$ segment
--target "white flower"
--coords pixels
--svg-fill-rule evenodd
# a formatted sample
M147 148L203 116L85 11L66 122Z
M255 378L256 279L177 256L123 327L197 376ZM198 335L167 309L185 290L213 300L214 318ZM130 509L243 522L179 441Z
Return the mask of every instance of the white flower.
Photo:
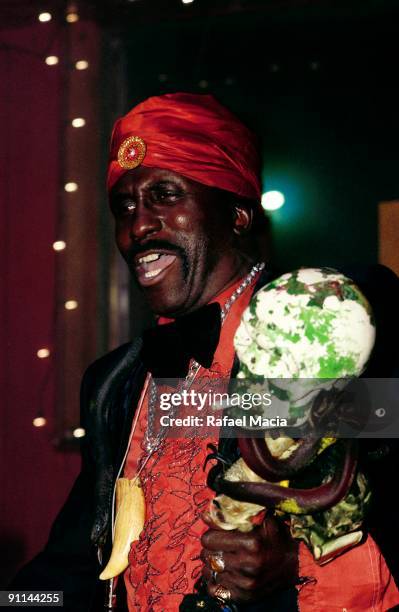
M328 291L335 292L331 285L331 281L339 282L342 287L352 286L352 282L347 279L341 274L320 269L304 269L294 273L286 274L276 281L281 284L279 289L262 289L254 296L255 306L255 314L247 308L236 334L235 345L239 359L244 363L252 373L260 376L282 378L287 377L318 378L321 372L328 372L330 368L329 361L334 372L340 367L340 357L345 358L339 375L343 377L356 372L360 374L371 352L374 341L375 331L366 308L366 302L347 299L342 302L336 294L328 295ZM290 279L296 274L297 280L307 285L312 284L314 291L305 290L301 293L288 293ZM309 301L327 294L321 307L315 305L309 306ZM336 364L330 362L337 356ZM287 283L287 289L281 282Z
M302 283L309 285L322 282L325 280L325 276L320 269L311 268L309 269L302 269L298 271L297 280Z
M247 321L243 319L237 330L235 335L234 342L237 351L249 346L252 341L251 332L251 328Z
M320 283L335 281L339 281L342 282L346 280L344 276L340 273L336 273L325 270L314 268L306 268L298 270L297 280L302 283L309 285Z
M335 311L340 310L340 306L341 302L340 301L336 295L331 295L327 297L326 298L323 303L323 309L326 310L330 310Z
M337 310L337 316L332 322L332 336L337 353L344 356L352 356L356 361L356 365L360 373L363 369L368 359L375 340L375 329L364 306L353 300L345 300L339 303L339 307Z

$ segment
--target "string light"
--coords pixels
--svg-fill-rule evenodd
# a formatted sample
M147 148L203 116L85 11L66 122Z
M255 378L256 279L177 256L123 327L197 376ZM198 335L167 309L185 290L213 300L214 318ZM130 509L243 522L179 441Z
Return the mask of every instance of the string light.
M64 185L64 190L69 193L76 192L78 189L78 184L74 182L69 182Z
M38 15L38 20L43 23L45 22L49 22L52 18L52 15L48 12L43 12Z
M86 60L77 60L75 64L75 68L78 70L86 70L89 66L89 62Z
M55 251L61 251L65 249L66 248L66 244L64 241L60 240L59 241L55 241L52 246Z
M79 16L78 14L74 12L71 12L66 15L66 21L69 23L74 23L78 21L79 20Z
M56 56L52 55L45 57L45 63L50 66L57 65L59 62L59 58Z
M38 427L39 428L45 426L47 423L47 419L41 416L38 416L34 418L32 423L34 427Z
M78 427L73 432L73 437L77 438L81 438L85 436L86 433L84 428Z
M85 126L86 122L84 118L78 117L73 119L72 118L71 124L73 127L78 128Z
M65 19L68 24L76 23L80 18L76 6L69 4L65 14ZM82 71L89 69L89 61L86 59L81 59L75 60L69 57L66 62L77 70ZM70 117L68 121L70 126L74 128L83 128L86 124L86 118L79 116L74 117ZM82 438L86 435L85 429L81 427L76 427L75 429L71 429L65 433L67 437L72 436L77 439ZM47 420L39 410L32 422L33 426L38 428L43 427L47 424ZM79 188L79 184L73 180L63 183L63 188L66 193L75 193ZM61 303L65 310L72 311L79 308L79 304L77 300L73 299L69 299ZM55 66L60 62L60 58L55 55L49 55L43 58L47 66ZM38 359L45 359L50 357L50 349L46 347L42 347L37 350L36 355ZM57 240L52 243L52 247L55 252L63 251L67 246L65 240ZM37 18L42 22L49 21L53 18L50 13L42 13ZM67 125L68 123L64 123L64 130ZM50 366L53 360L49 360Z

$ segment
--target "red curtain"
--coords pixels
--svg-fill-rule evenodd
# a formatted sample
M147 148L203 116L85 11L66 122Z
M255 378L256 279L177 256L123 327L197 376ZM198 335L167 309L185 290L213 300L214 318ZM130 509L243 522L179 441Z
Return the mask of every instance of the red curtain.
M56 400L52 355L47 359L37 359L37 350L43 347L54 348L55 267L57 254L51 247L56 237L57 213L60 195L60 120L62 113L60 70L43 62L45 54L58 54L59 32L57 24L37 24L28 27L0 33L0 147L1 153L0 176L0 251L1 296L0 305L1 340L0 381L1 385L0 512L1 580L4 584L19 565L39 550L45 542L51 523L67 494L79 468L79 456L75 453L63 453L55 449L52 439L54 408ZM41 410L48 420L47 427L33 428L32 421Z

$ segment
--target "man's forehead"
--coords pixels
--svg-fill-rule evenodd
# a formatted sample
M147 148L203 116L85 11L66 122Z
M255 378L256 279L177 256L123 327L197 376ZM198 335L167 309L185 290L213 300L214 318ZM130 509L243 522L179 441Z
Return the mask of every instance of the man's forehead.
M151 186L155 184L173 182L177 183L194 191L202 191L211 190L208 187L190 179L181 174L165 168L147 167L142 165L127 172L121 176L112 189L111 193L119 192L139 186Z

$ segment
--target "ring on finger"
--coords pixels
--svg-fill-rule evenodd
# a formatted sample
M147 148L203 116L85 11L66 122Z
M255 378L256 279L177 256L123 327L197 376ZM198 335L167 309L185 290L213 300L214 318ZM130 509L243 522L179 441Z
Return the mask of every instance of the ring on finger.
M219 585L216 589L214 593L214 597L223 603L231 600L231 591L227 588L221 585Z
M210 556L210 566L213 571L219 573L224 571L225 567L225 563L222 552L217 552L219 553L215 553Z

